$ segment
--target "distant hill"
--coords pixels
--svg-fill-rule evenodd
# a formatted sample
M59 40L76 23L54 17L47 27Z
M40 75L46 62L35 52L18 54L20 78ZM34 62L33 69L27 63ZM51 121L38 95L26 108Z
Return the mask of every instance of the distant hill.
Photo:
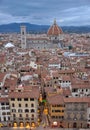
M39 25L27 23L10 23L12 24L8 24L0 25L0 33L11 33L15 32L20 33L20 26L25 25L27 30L27 32L32 33L38 33L47 32L47 30L48 30L50 26L48 25ZM61 27L64 32L71 33L89 33L90 31L90 26L63 26Z

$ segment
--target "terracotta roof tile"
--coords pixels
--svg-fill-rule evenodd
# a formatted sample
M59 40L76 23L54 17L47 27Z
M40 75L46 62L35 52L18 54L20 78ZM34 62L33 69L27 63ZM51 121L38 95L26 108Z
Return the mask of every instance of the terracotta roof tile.
M48 96L47 99L49 103L50 104L54 105L59 104L64 104L63 96L59 94L54 94L56 95Z
M57 22L54 22L54 23L49 29L47 33L47 35L56 35L63 34L63 32L61 28L55 23Z
M64 98L64 102L66 103L73 102L71 103L78 102L76 103L83 102L90 103L90 97L70 97L68 98Z

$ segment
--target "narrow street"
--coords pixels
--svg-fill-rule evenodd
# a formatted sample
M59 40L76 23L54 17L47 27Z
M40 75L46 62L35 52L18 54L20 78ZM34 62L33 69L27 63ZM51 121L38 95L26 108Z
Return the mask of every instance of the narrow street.
M60 128L52 128L48 127L44 128L41 126L37 127L39 128L31 129L34 130L90 130L90 129L83 129L71 128L68 129L67 127L66 129ZM5 128L0 128L0 130L31 130L30 128L13 128L3 127Z

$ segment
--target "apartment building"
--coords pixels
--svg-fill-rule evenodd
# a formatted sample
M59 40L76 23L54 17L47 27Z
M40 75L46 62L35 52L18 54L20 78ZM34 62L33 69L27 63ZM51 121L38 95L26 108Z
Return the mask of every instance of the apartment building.
M38 112L39 104L39 88L37 86L31 87L33 86L24 86L20 85L16 87L11 87L9 93L9 99L10 107L11 115L12 125L14 126L18 126L22 127L23 126L28 126L26 125L31 126L33 122L34 123L36 124L34 125L37 125L39 116Z
M11 120L10 115L11 117L10 113L11 115L10 111L10 107L8 98L4 97L0 97L0 122L2 122L4 126L8 126Z
M64 126L64 116L65 106L63 98L62 89L58 89L57 90L55 89L51 89L53 90L49 89L48 89L46 90L47 96L47 104L48 114L49 122L51 127L59 127L63 128Z
M87 117L88 103L90 102L90 98L88 98L82 97L84 98L80 97L71 97L67 98L64 98L65 106L64 120L66 123L65 124L66 126L64 127L69 128L87 128L87 119L88 115Z

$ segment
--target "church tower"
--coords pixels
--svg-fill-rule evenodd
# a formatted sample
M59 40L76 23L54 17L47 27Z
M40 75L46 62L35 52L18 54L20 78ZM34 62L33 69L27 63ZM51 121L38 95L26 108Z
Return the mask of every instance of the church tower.
M21 48L25 49L26 47L26 26L21 26Z

